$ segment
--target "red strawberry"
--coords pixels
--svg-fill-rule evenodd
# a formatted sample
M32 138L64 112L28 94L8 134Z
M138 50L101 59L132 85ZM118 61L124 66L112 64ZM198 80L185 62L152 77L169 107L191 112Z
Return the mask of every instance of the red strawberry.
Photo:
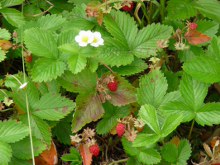
M95 144L89 147L89 149L90 153L96 157L99 155L100 149L98 145L96 144Z
M26 62L31 63L32 61L32 55L27 56L25 58Z
M132 10L134 7L134 3L132 1L130 4L130 7L128 6L127 5L122 7L123 12L124 11L128 11L126 12L132 11Z
M118 136L121 137L122 137L125 132L125 125L121 123L118 123L116 127L116 131Z
M195 23L189 23L189 28L190 30L194 30L197 29L198 25Z
M118 87L118 83L115 81L111 82L110 81L107 85L109 90L113 92L115 92L116 91Z

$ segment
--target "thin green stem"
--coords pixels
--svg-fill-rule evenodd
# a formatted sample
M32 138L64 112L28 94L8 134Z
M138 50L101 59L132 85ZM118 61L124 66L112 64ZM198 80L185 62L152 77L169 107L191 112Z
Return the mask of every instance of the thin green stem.
M31 151L32 161L32 165L35 165L34 152L33 142L32 133L31 123L30 114L29 103L28 98L27 91L25 91L25 98L27 113L28 123L29 133L30 141ZM26 82L26 78L25 65L23 51L24 53L24 49L22 46L21 52L22 50L21 54L22 52L22 64L23 74L23 78L24 82ZM22 3L22 14L24 11L24 3ZM23 37L20 38L22 38L21 40L21 44L23 44ZM22 31L23 33L23 29L22 27Z
M192 131L195 123L195 120L193 120L191 126L190 131L188 136L188 140L192 139L191 138Z
M165 18L165 9L166 5L165 7L166 0L160 0L160 12L161 18L161 22L163 22Z
M126 159L123 159L116 161L111 162L109 165L115 165L119 163L127 162L128 160L128 158L124 158Z

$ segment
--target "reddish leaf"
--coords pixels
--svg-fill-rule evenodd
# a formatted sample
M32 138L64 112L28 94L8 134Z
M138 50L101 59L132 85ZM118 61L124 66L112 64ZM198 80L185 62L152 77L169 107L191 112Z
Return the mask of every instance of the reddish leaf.
M123 78L119 76L115 76L116 80L118 84L118 86L117 91L113 92L110 92L109 94L111 97L112 98L108 101L110 102L114 105L117 106L121 106L126 105L132 103L136 101L136 91L134 87Z
M77 96L76 101L76 110L73 117L72 126L73 132L77 132L79 130L86 124L90 122L95 121L99 119L103 116L104 112L104 108L103 110L102 104L99 98L96 94L84 93L86 94L81 94Z
M85 144L81 144L79 148L80 153L83 161L83 165L91 165L92 161L92 155L89 150L89 147Z
M185 37L190 44L193 45L197 45L202 44L211 40L212 39L208 36L199 32L200 31L195 30L187 29L189 30L185 33Z
M46 150L37 157L35 159L35 164L38 165L56 165L58 163L57 152L55 144L52 142L51 146L49 150Z

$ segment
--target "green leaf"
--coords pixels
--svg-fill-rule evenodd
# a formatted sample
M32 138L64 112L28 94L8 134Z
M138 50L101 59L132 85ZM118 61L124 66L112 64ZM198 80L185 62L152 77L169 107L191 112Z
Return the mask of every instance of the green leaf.
M10 40L11 36L10 32L7 30L5 29L1 29L0 27L0 39L6 40Z
M14 6L22 4L24 1L25 0L1 0L1 2L0 3L2 8Z
M186 62L183 66L184 71L189 74L194 78L198 80L203 82L208 83L220 82L220 62L212 58L207 56L202 56L204 57L199 57L189 62Z
M166 161L171 163L174 164L183 165L187 164L187 160L188 160L191 154L191 148L190 143L186 140L181 140L178 146L172 143L171 142L164 145L161 151L162 155L162 156Z
M163 100L164 96L166 93L168 87L166 79L163 74L158 70L156 70L141 78L140 81L139 87L137 90L137 96L139 105L150 104L156 107L156 108L160 105Z
M172 27L164 25L156 24L151 24L139 31L133 42L132 40L133 45L132 43L134 49L132 49L133 54L139 58L144 58L148 57L152 55L156 55L157 50L159 49L157 45L157 42L160 40L165 40L170 38L172 34L173 30Z
M168 143L164 145L161 151L161 152L163 159L164 159L168 162L172 163L176 163L177 162L178 154L178 149L176 145L172 143Z
M46 122L39 118L33 115L31 115L30 118L32 131L32 135L36 137L37 139L41 140L41 142L45 144L49 147L51 144L51 135L52 137L51 131L49 126ZM28 125L28 118L26 114L20 116L21 121Z
M132 17L124 12L118 11L116 12L112 12L112 16L109 16L109 15L105 17L103 22L104 22L106 29L110 32L113 37L125 45L122 47L132 47L132 44L135 39L136 34L137 36L138 29L133 17Z
M8 120L10 121L6 121L0 122L0 141L2 141L8 143L13 143L18 141L24 138L29 134L28 129L28 127L20 122L19 122L12 120Z
M10 160L9 165L32 165L32 163L28 160L24 160L18 159L14 157L12 157L11 162Z
M143 60L137 58L136 57L132 63L125 66L111 68L116 72L117 72L117 74L124 76L128 76L136 74L143 71L148 68L147 62L146 64Z
M214 37L218 31L219 27L219 24L214 21L206 20L201 20L196 22L198 26L197 30L202 33L207 35L211 37Z
M167 117L165 120L161 129L161 137L165 137L175 130L180 124L182 122L183 118L184 117L180 114L174 114L172 115Z
M209 103L205 104L202 108L197 111L197 114L195 119L197 123L198 123L203 126L205 125L209 125L210 126L214 124L218 124L220 123L219 119L220 115L220 103Z
M129 157L129 158L126 165L143 165L139 162L138 161L138 160L133 157Z
M156 110L153 106L149 104L146 104L140 107L142 108L139 111L139 116L144 123L148 125L151 129L152 130L157 134L160 134L160 126L158 120L158 118Z
M172 101L180 101L182 97L181 96L180 92L179 91L175 91L173 92L167 93L164 98L162 102L162 104L161 102L159 109L162 105L163 106Z
M40 58L38 59L37 59L32 69L32 75L33 81L40 82L45 81L50 81L57 78L57 77L62 75L64 72L66 68L66 64L64 62L54 59L44 58Z
M86 57L82 56L78 54L74 54L76 55L72 55L68 60L68 66L71 72L75 74L76 74L82 71L86 66L87 61Z
M160 138L161 137L155 134L148 134L140 133L142 134L138 134L134 142L133 143L133 147L147 147L147 148L149 147L153 144L157 142Z
M169 102L160 107L160 111L161 109L163 113L167 116L172 116L174 114L179 114L177 115L182 116L182 120L185 122L186 122L190 121L196 117L196 115L194 111L186 104L181 101L172 101L174 102Z
M82 163L82 159L79 153L75 148L71 148L70 151L70 153L68 154L63 155L61 158L63 161L67 162L71 162L77 165L81 165Z
M58 41L58 45L60 46L59 48L64 45L72 43L76 42L75 41L75 36L78 35L79 31L78 33L78 30L75 30L71 29L72 30L67 30L63 31L59 34Z
M48 14L45 16L40 17L37 21L37 25L38 24L40 29L49 30L53 31L58 29L62 27L66 20L64 17L63 19L61 15L50 15Z
M18 27L22 26L25 22L24 18L21 12L13 8L3 8L5 9L0 9L0 12L8 22L12 25L16 27Z
M134 59L133 53L126 48L123 44L123 43L117 40L110 38L104 38L105 41L104 46L103 45L100 49L100 52L97 58L100 62L106 64L110 66L117 66L117 67L126 65L131 64Z
M57 123L55 127L53 127L52 131L54 136L56 136L58 140L62 143L66 145L70 145L71 144L70 137L71 133L72 135L71 129L72 113L69 114L71 115L69 115Z
M85 93L88 92L95 92L96 90L97 81L96 78L97 77L96 73L94 73L87 69L84 69L83 71L75 75L72 73L68 71L63 74L63 76L58 79L59 82L62 86L64 88L68 91L73 92Z
M12 149L10 145L4 142L0 141L0 158L1 156L0 163L2 165L8 165L9 161L10 162L12 155Z
M131 156L135 156L139 154L138 148L132 146L132 142L129 142L126 138L122 137L122 139L121 139L124 150L127 154Z
M159 153L159 151L158 153L155 149L149 148L151 149L145 149L141 150L137 156L137 158L139 161L140 162L146 164L150 164L148 165L152 164L156 164L160 162L161 161L161 157Z
M135 102L136 100L135 93L136 95L136 90L130 83L129 84L127 80L117 75L116 74L115 79L118 83L118 86L117 91L113 92L109 91L108 95L109 94L111 98L109 101L111 103L116 106L121 106L129 104Z
M208 54L217 60L220 60L220 46L219 48L220 42L220 37L214 37L212 40L212 41L208 48Z
M29 137L26 138L16 143L12 144L11 145L13 153L13 156L16 158L24 160L28 160L32 158L31 151L30 141ZM38 139L33 136L33 143L34 155L37 156L45 150L46 150L47 146ZM21 147L22 145L22 149Z
M130 112L130 107L128 106L120 107L116 107L108 103L104 104L105 113L102 119L102 120L99 121L96 128L96 132L99 134L106 134L110 132L112 128L116 126L118 122L118 119L128 116Z
M184 100L184 101L191 109L195 111L200 108L204 104L204 100L208 92L208 89L209 85L198 81L193 79L192 77L186 74L184 74L180 83L180 91Z
M194 7L193 1L189 0L181 0L183 1L175 0L172 0L168 1L167 12L168 10L168 17L172 19L178 19L176 20L183 19L189 19L191 17L195 16L197 13L196 9ZM180 12L183 11L185 12Z
M76 110L73 117L72 126L72 131L75 132L79 131L84 125L90 122L95 121L99 119L103 116L104 112L104 108L103 110L102 104L99 98L96 94L90 93L85 93L77 96L76 101Z
M145 147L140 148L132 147L132 143L128 141L124 138L122 138L122 142L123 146L124 149L127 154L132 156L134 157L140 162L144 164L154 164L159 163L161 159L160 155L155 149L151 148L143 148Z
M178 163L181 164L187 164L187 160L190 158L191 154L192 150L191 152L191 147L189 141L187 140L181 140L179 145L178 146Z
M6 56L5 51L3 51L0 47L0 62L4 61L6 58Z
M220 12L220 2L217 0L208 0L210 1L204 0L199 0L197 1L196 1L194 6L198 11L199 9L199 12L205 16L214 20L218 22L219 24L220 22L220 16L219 18Z
M74 102L68 99L57 94L48 93L48 94L43 95L38 102L34 105L33 106L34 109L33 114L43 119L54 121L57 121L63 118L68 114L74 110L75 106Z
M55 58L55 60L58 56L58 52L57 45L55 38L51 32L44 30L35 28L31 28L31 29L26 30L24 36L25 34L24 38L25 44L30 51L35 55L39 57Z

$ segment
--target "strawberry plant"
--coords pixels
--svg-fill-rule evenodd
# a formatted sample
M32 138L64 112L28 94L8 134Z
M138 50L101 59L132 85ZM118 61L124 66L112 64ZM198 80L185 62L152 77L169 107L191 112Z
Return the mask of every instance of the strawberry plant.
M0 156L0 165L15 165L77 164L89 165L96 164L125 164L129 165L166 164L176 164L180 165L191 164L220 164L219 132L220 116L220 32L219 28L220 20L220 2L216 0L109 0L36 0L1 0L0 5L1 22L0 35Z

